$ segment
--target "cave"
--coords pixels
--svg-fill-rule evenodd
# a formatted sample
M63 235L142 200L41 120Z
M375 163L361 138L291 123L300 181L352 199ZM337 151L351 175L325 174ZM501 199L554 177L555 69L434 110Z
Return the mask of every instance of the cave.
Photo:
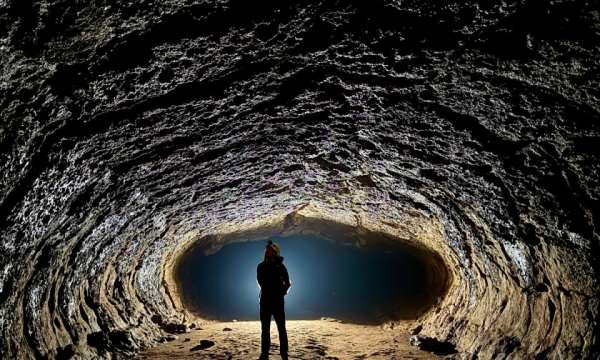
M290 295L290 335L303 339L290 349L295 358L389 358L418 355L422 358L491 359L597 359L600 355L598 260L600 204L600 65L600 6L599 2L518 0L488 1L379 0L217 1L194 0L130 1L0 0L0 357L4 359L114 359L140 356L153 360L160 349L178 350L169 357L253 358L257 350L256 318L204 309L200 303L209 299L186 291L185 274L194 256L218 256L234 246L257 246L272 237L285 244L300 236L357 251L358 256L397 249L417 262L425 276L416 298L371 316L366 308L353 317L350 310L329 314L323 309L304 315L293 311L293 284ZM244 340L245 353L231 342ZM326 345L336 337L343 346ZM368 306L390 304L389 298Z

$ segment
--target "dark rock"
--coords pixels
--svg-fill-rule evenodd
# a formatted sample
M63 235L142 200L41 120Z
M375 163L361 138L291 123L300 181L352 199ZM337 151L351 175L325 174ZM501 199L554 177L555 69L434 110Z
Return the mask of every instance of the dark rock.
M206 340L201 340L199 345L196 346L190 349L190 351L194 351L201 350L211 347L215 345L215 343L214 341Z
M87 345L89 346L97 349L98 353L101 353L106 350L109 349L109 340L108 335L103 332L95 332L87 335Z
M424 351L432 352L437 355L449 355L457 353L455 345L451 343L438 341L436 338L413 336L409 339L411 345L415 346Z
M414 328L410 330L411 334L414 335L418 335L421 331L423 328L423 326L421 325L419 325Z
M75 350L74 345L70 344L64 347L62 347L58 348L57 351L55 359L58 360L68 360L72 358L75 354Z
M166 324L162 324L161 327L164 331L174 334L178 334L189 333L190 331L188 327L186 325L182 324L176 324L168 323Z
M131 350L136 350L138 347L130 331L112 331L108 333L108 338L112 346L122 349Z
M164 331L172 334L176 334L189 333L191 328L185 324L179 324L164 322L163 318L159 315L154 315L151 317L151 321L159 326Z

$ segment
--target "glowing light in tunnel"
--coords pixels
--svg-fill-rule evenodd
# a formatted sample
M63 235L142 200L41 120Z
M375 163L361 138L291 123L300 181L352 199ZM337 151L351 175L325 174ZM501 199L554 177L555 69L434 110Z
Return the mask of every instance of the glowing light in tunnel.
M293 285L285 299L287 319L312 319L328 316L355 322L375 322L394 307L402 306L422 293L426 273L417 259L405 253L372 249L366 250L334 243L310 235L296 235L288 237L272 237L279 244ZM256 282L256 267L263 260L266 238L265 241L244 242L224 245L217 253L205 256L199 251L192 254L180 264L179 273L185 295L198 313L205 317L223 320L258 320L259 287Z

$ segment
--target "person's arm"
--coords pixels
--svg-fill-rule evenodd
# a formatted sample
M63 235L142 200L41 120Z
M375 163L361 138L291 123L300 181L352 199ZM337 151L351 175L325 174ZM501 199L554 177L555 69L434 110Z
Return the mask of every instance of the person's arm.
M285 266L281 266L283 267L283 294L286 295L287 295L292 284L290 278L289 280L289 275L286 267Z
M256 282L260 289L262 289L262 278L261 274L260 263L259 266L257 268L257 277Z
M283 282L284 288L284 295L287 295L289 290L290 289L292 284L291 282L292 281L288 279L288 280Z

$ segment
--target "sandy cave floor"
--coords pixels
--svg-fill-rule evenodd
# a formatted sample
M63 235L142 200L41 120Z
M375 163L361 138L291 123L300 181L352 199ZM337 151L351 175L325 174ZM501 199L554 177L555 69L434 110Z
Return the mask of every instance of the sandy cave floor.
M409 344L410 333L406 324L401 324L394 326L373 326L349 324L328 320L297 320L287 322L289 345L289 358L294 359L388 359L440 359L444 358L420 350ZM208 359L257 359L260 354L260 321L241 321L239 322L216 322L202 325L188 333L180 335L177 339L139 353L137 359L187 359L191 358ZM271 346L270 359L279 359L279 341L275 321L271 323ZM212 346L202 349L200 345L202 340L214 342Z

